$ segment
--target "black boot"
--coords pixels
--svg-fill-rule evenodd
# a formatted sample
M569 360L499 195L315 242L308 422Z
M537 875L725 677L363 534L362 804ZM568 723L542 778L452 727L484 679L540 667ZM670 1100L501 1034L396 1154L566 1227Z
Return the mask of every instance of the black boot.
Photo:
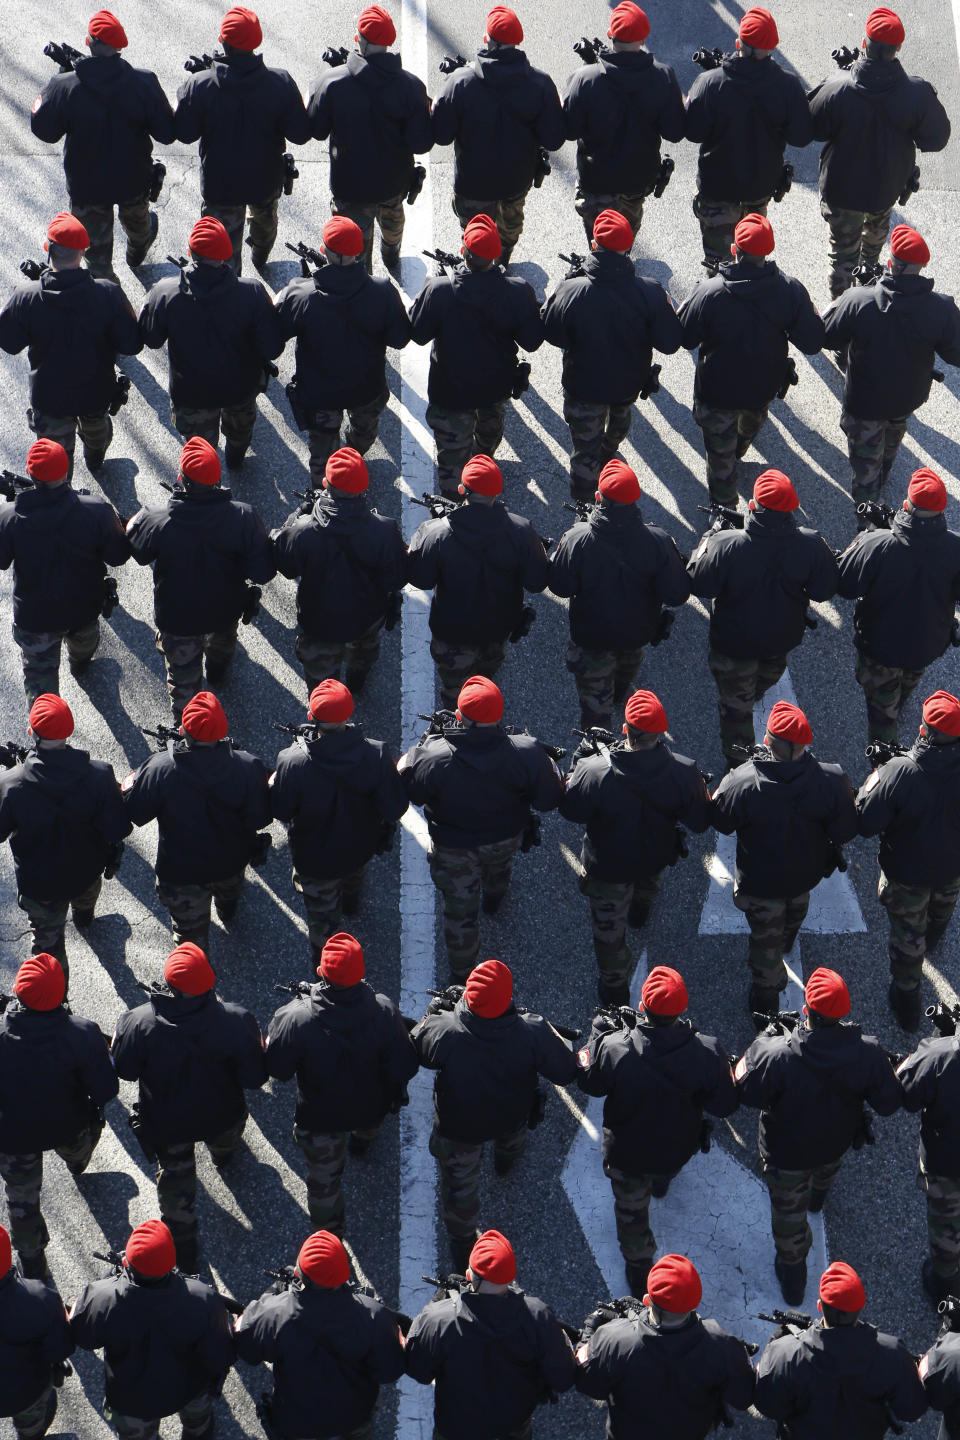
M177 1259L177 1267L183 1274L196 1275L199 1270L199 1264L198 1245L196 1235L188 1236L174 1236Z
M774 988L764 987L752 982L748 994L748 1007L754 1020L754 1024L758 1033L765 1028L769 1018L774 1018L779 1013L780 1003L780 991Z
M925 943L925 950L928 955L934 953L942 940L948 926L948 921L933 923L928 924L926 932Z
M146 256L156 239L159 227L159 220L157 212L150 212L151 235L144 246L133 246L128 242L126 249L126 262L129 268L136 269L142 264Z
M448 1233L453 1273L464 1275L468 1267L470 1255L480 1232L474 1231L470 1236L456 1236Z
M806 1289L807 1275L806 1259L793 1263L784 1262L778 1255L775 1260L775 1270L784 1300L790 1307L802 1303Z
M598 979L597 993L601 1004L605 1006L628 1006L630 1002L629 983L625 980L611 982L602 973Z
M630 1294L640 1300L646 1291L649 1272L652 1266L652 1259L635 1262L625 1261L625 1270Z
M628 909L627 923L630 928L641 929L647 922L651 908L651 902L646 899L638 901L633 901Z
M46 1260L44 1250L40 1250L37 1254L30 1256L19 1255L20 1267L24 1278L39 1280L45 1282L50 1281L50 1272Z
M889 1004L895 1015L901 1028L908 1032L914 1032L919 1029L922 1011L922 990L919 984L909 989L902 989L892 980L888 993Z
M247 447L227 440L225 447L225 461L227 469L231 471L238 471L243 467Z
M960 1290L960 1271L956 1270L949 1275L943 1276L936 1271L932 1258L928 1257L922 1263L921 1275L923 1288L926 1293L935 1303L939 1303L951 1295L957 1295Z
M484 914L493 915L498 912L505 897L505 892L494 894L484 891L482 895L481 907Z

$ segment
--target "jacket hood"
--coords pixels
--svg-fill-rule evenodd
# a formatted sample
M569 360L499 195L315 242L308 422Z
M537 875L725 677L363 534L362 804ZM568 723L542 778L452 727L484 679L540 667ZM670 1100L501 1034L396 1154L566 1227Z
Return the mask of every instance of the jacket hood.
M721 66L724 76L738 85L760 90L776 86L778 81L778 68L771 58L761 59L751 56L742 56L738 51L724 55Z
M490 1042L499 1040L505 1031L513 1027L517 1019L517 1012L513 1002L501 1016L490 1018L476 1015L469 1007L464 996L457 1003L455 1013L462 1024L474 1038Z
M537 116L541 103L541 97L536 87L526 84L531 68L526 54L521 50L511 47L494 51L482 49L478 52L477 65L485 82L500 92L504 103L509 104L519 118L531 123Z
M361 728L357 725L350 725L345 730L327 732L306 743L306 748L313 766L334 777L342 772L349 774L355 771L359 752L363 750L364 740Z
M908 752L923 772L933 777L953 777L960 774L960 741L947 744L931 744L929 740L921 736L914 743Z
M226 89L242 89L257 81L265 70L265 62L262 55L238 51L221 61L215 62L214 69L220 84Z
M314 522L323 528L330 527L338 531L360 529L364 527L369 515L364 494L355 495L325 490L315 503L311 515Z
M119 55L113 56L85 56L76 63L75 71L81 84L102 94L107 94L111 91L124 85L130 68L127 62Z
M780 273L775 262L767 259L761 267L744 261L726 263L720 266L720 275L711 283L718 285L732 293L749 291L762 305L765 292L776 288Z
M51 517L57 521L63 521L65 509L77 498L69 483L57 485L52 487L42 483L33 485L30 489L21 491L17 494L14 503L18 520L24 520L30 529L46 530L50 526Z
M179 1025L193 1021L197 1022L195 1028L202 1028L206 1023L205 1012L216 1004L214 991L209 991L197 996L191 996L175 990L158 990L149 992L149 1002L158 1017L172 1024Z
M48 749L38 750L24 762L25 777L34 782L42 782L45 788L68 791L75 787L78 770L85 768L89 761L89 754L85 751L69 747L62 749Z
M347 1030L355 1028L364 1011L369 1007L373 994L371 987L364 981L349 987L336 987L321 979L312 989L309 1001L313 1015L321 1020L328 1029Z
M457 540L474 554L480 556L495 569L513 570L516 564L516 556L508 550L505 556L507 562L505 566L495 563L499 559L498 550L503 555L504 519L504 506L502 500L496 500L493 505L478 503L464 503L446 519L451 531Z
M15 1034L37 1039L55 1035L69 1020L69 1012L61 1005L49 1011L32 1010L15 1000L9 1004L4 1016L6 1029Z
M863 1032L859 1025L843 1022L839 1025L810 1028L800 1027L795 1033L801 1048L804 1062L815 1069L830 1070L856 1057Z
M443 738L472 769L493 775L499 771L502 758L502 746L506 734L501 725L493 727L447 727L443 733Z
M373 54L365 57L354 51L347 57L346 68L350 75L359 79L360 83L376 97L374 102L377 108L398 121L405 119L408 107L408 101L402 85L396 85L395 81L402 73L401 57L397 54L388 52Z
M907 539L910 545L936 545L947 530L945 514L941 513L922 518L915 512L909 512L901 508L897 511L891 524L892 533Z
M672 1053L678 1051L693 1041L697 1032L688 1020L681 1018L668 1026L660 1026L644 1020L639 1020L634 1030L630 1032L633 1036L638 1033L660 1053Z
M795 518L796 512L780 511L760 508L762 509L747 509L744 530L756 536L775 536L796 535L798 528Z
M762 760L758 759L751 762L755 768L761 789L773 786L791 789L797 794L801 793L819 776L818 763L812 753L807 751L799 759L791 761Z
M454 1308L460 1325L503 1341L520 1328L528 1314L521 1292L511 1288L501 1294L465 1292L453 1297Z
M356 263L346 266L327 264L314 274L313 281L314 287L332 300L336 301L351 302L367 283L369 278L363 264Z
M932 277L910 274L896 275L886 272L873 288L876 296L876 302L881 311L888 311L896 297L906 299L930 293L934 287L934 281Z
M615 502L611 505L597 505L586 523L607 541L614 544L620 543L625 544L635 543L638 529L646 527L639 509L638 503L626 504Z
M646 791L652 780L671 769L673 762L672 753L661 739L656 746L644 751L629 750L625 747L610 752L610 764L612 769L628 786L639 794Z
M60 310L74 310L83 305L90 285L97 283L89 271L82 267L76 270L55 272L49 267L42 272L39 281L41 297L45 304L54 305Z
M232 501L232 493L228 488L221 486L200 486L193 484L180 488L171 495L167 503L169 513L177 515L178 523L196 524L202 526L206 524L206 511L212 506L228 504Z
M633 261L630 256L610 251L591 252L585 260L583 268L585 273L592 278L608 281L631 282L637 277Z
M617 88L627 91L635 89L634 81L637 76L645 76L654 63L654 56L646 50L617 52L612 50L604 53L602 57L603 67L610 75Z
M183 273L181 281L192 297L202 303L214 303L224 298L238 283L237 278L227 264L212 265L192 263Z
M872 98L880 99L901 84L906 75L899 60L885 61L861 57L855 63L850 71L856 87Z

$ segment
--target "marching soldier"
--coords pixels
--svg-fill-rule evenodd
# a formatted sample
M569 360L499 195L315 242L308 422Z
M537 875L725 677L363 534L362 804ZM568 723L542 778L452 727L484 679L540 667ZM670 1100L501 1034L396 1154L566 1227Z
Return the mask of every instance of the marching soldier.
M58 1293L39 1280L21 1278L14 1267L9 1233L0 1225L0 1414L10 1416L19 1440L36 1440L48 1431L56 1415L58 1404L57 1388L69 1372L65 1362L73 1352L74 1346L62 1300Z

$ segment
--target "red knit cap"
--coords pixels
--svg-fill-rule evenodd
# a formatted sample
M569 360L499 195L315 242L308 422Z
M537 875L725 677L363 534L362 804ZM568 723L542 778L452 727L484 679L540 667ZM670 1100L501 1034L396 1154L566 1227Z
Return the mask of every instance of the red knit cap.
M461 475L461 485L476 494L489 497L500 495L503 490L503 479L501 469L492 458L484 454L478 454L469 459L463 467Z
M483 676L473 676L466 680L459 693L457 703L457 714L459 718L472 720L479 723L497 723L502 718L504 706L502 693L493 681Z
M14 992L24 1005L33 1010L42 1011L51 1011L61 1004L66 992L66 978L60 962L48 953L43 952L23 962L19 968L13 988Z
M908 488L907 499L918 508L941 513L946 507L948 497L946 488L940 476L929 467L922 467L913 473Z
M752 212L741 219L735 227L734 236L736 247L745 253L756 256L766 256L773 252L775 245L773 228L768 218Z
M74 719L69 706L59 695L46 693L37 697L29 712L29 725L34 734L44 739L59 740L66 739L74 732Z
M344 215L335 215L322 227L322 241L325 248L341 256L356 256L362 253L364 246L362 229L355 221Z
M468 1006L473 1013L483 1018L496 1018L504 1014L511 1004L513 990L512 973L506 965L495 959L489 959L472 969L465 986L465 998Z
M394 22L388 12L379 5L371 5L361 12L357 25L358 33L372 44L387 47L396 41L396 30Z
M807 1008L827 1018L840 1019L849 1014L851 1002L848 988L842 977L834 970L824 967L819 967L812 972L805 985L805 997Z
M898 46L903 44L905 37L904 26L899 16L889 7L879 7L871 12L867 19L865 30L867 38L887 45Z
M258 17L254 11L246 7L236 6L227 11L220 26L220 40L239 50L252 51L262 44L262 30Z
M221 463L216 449L205 439L198 435L190 438L182 448L179 465L180 474L194 483L213 487L221 481Z
M69 469L69 458L63 446L49 438L41 438L34 442L27 451L26 464L27 473L35 482L48 483L58 482L66 477Z
M347 1283L350 1278L350 1265L346 1251L340 1239L326 1230L319 1230L308 1237L298 1253L297 1266L302 1274L315 1284L324 1288L335 1288Z
M920 233L908 225L900 224L893 229L890 239L890 251L893 256L905 262L923 266L929 263L930 257L929 247Z
M117 17L107 10L100 10L90 20L88 26L88 35L92 38L117 49L127 48L128 42L126 33Z
M499 258L502 252L502 242L494 220L486 214L480 214L471 218L463 231L463 243L466 249L479 258L493 261Z
M182 729L189 737L202 742L215 743L225 738L228 732L228 721L222 706L216 695L208 691L200 691L184 707L182 713Z
M650 23L644 11L630 0L623 0L612 10L608 32L608 38L628 43L644 43L650 34Z
M491 10L486 19L485 30L488 37L501 43L514 45L519 44L523 41L523 29L520 21L515 12L504 6L497 5Z
M753 496L756 503L768 509L784 512L791 512L799 508L799 499L789 478L781 470L769 469L759 475L754 483Z
M633 245L634 237L633 228L625 216L613 209L605 209L596 216L593 226L593 238L600 247L613 251L629 251Z
M766 726L766 731L772 736L786 740L794 744L807 745L812 743L812 730L808 720L803 711L797 706L785 701L778 701L771 709Z
M356 985L364 978L365 972L364 954L361 946L355 937L345 932L337 932L326 941L321 952L321 962L317 972L333 984L347 987Z
M738 33L741 42L755 49L772 51L777 48L779 41L777 26L769 11L761 7L753 7L745 12L741 20Z
M606 462L599 475L598 490L602 496L622 504L635 503L641 497L641 488L636 474L624 461L614 458Z
M855 1312L863 1309L866 1303L866 1297L863 1285L856 1271L845 1262L835 1261L822 1273L819 1290L820 1300L836 1309L847 1312Z
M702 1298L702 1284L697 1270L685 1255L669 1254L662 1257L651 1267L647 1281L647 1294L644 1298L649 1300L659 1308L672 1314L685 1313L696 1309Z
M663 1016L679 1016L688 1006L688 992L682 977L677 971L669 967L659 965L650 971L642 986L641 999L643 1007L652 1014Z
M228 233L221 221L212 216L203 216L192 226L188 239L188 246L191 251L202 257L220 262L229 261L233 254L233 247Z
M205 952L193 942L184 942L176 947L169 955L164 965L164 978L171 987L189 996L199 996L215 988L216 978Z
M0 1277L5 1276L9 1271L12 1265L12 1247L9 1234L3 1226L0 1226Z
M308 714L317 722L336 724L345 722L354 712L354 702L350 690L338 680L328 678L318 684L310 693Z
M654 734L662 734L668 730L668 722L664 707L657 696L651 691L641 689L634 692L627 702L625 709L625 719L628 725L645 733Z
M960 736L960 699L944 690L937 690L923 702L922 717L924 722L941 732L953 736Z
M517 1268L515 1253L509 1241L501 1232L492 1229L484 1232L478 1237L469 1256L468 1267L476 1276L495 1284L507 1285L516 1279Z
M361 494L369 487L369 473L366 463L358 451L351 447L341 447L330 455L325 464L325 477L327 485L349 494Z
M125 1248L124 1257L126 1264L147 1278L161 1278L176 1267L176 1251L172 1235L166 1224L159 1220L148 1220L135 1227L130 1235Z
M47 228L47 240L68 249L77 250L87 250L90 245L89 235L82 222L68 212L61 212L52 219Z

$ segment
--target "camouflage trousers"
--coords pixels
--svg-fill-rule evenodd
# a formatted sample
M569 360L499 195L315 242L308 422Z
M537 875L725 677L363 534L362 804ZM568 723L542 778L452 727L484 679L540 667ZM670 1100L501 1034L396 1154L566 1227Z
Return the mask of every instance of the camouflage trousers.
M226 442L246 450L250 445L257 416L257 395L255 394L238 404L219 408L197 408L171 404L170 411L172 423L184 440L197 436L206 439L214 448L218 448L221 428Z
M29 429L40 438L48 438L62 445L67 453L70 463L68 478L72 476L77 432L79 432L85 455L106 453L113 436L113 419L107 412L92 415L56 417L28 407L27 418Z
M309 942L316 949L320 949L330 936L341 929L341 908L345 899L349 906L358 904L366 867L362 867L346 876L323 879L302 874L295 869L292 873L292 882L295 890L303 898L306 914Z
M86 889L69 901L46 901L18 893L18 905L26 913L31 927L33 954L48 953L59 961L63 969L67 983L69 983L69 968L65 946L65 929L68 912L72 907L74 918L94 911L102 886L102 877L98 876Z
M808 1171L787 1171L764 1164L763 1170L770 1197L772 1233L777 1254L785 1264L795 1264L804 1260L812 1245L812 1234L807 1217L812 1198L820 1205L828 1193L842 1165L842 1158Z
M379 419L389 400L389 392L385 390L371 402L347 410L348 427L341 443L341 431L344 409L316 410L312 412L312 424L307 431L310 456L309 468L312 480L317 486L324 477L326 461L342 444L356 449L362 456L372 447L378 437Z
M104 278L121 284L113 268L114 230L114 205L78 206L72 202L71 212L86 228L91 243L83 259L86 266L96 278ZM128 250L144 250L153 238L149 197L144 195L116 206L117 217L126 236Z
M50 693L59 694L59 678L62 643L66 643L70 666L85 664L92 658L99 646L100 636L99 617L89 624L71 631L49 632L30 632L14 623L12 627L13 638L21 652L24 688L28 706L41 694Z
M331 197L330 207L332 215L343 215L354 221L361 229L364 245L362 256L363 264L368 272L372 272L372 253L375 223L379 225L381 240L381 253L385 247L399 247L402 242L405 222L404 193L381 202L364 203Z
M734 904L746 916L750 930L748 946L748 960L754 984L761 988L782 991L789 981L782 958L790 953L809 906L809 891L787 898L765 898L749 895L735 885L733 891Z
M233 255L229 264L239 276L242 270L243 233L245 220L249 214L248 243L252 249L270 252L275 244L277 235L279 197L263 205L247 205L203 204L201 212L204 216L210 215L221 221L227 231L233 247Z
M629 433L633 410L632 403L604 405L577 400L564 391L563 414L571 434L572 452L570 466L570 491L573 499L594 500L600 472L605 464L614 456Z
M731 767L743 763L746 756L733 747L741 746L752 747L755 742L753 711L755 705L780 678L786 668L787 656L778 655L756 659L736 659L708 646L708 664L717 686L721 742L724 755Z
M43 1177L44 1151L25 1154L0 1154L0 1171L5 1187L12 1245L23 1258L34 1258L42 1253L50 1237L41 1213L40 1200ZM92 1112L90 1119L70 1141L54 1149L75 1176L86 1169L103 1129L103 1119Z
M899 989L911 990L921 983L923 958L935 950L950 922L960 894L960 876L937 888L902 884L881 871L878 886L878 899L887 911L890 927L888 943L892 976Z
M609 987L627 982L633 966L633 956L625 937L631 909L651 905L659 891L662 871L648 877L640 877L630 882L604 881L586 874L579 881L580 892L589 899L594 948L600 975Z
M211 1432L214 1397L205 1392L191 1400L177 1412L182 1426L181 1440L188 1440L192 1437L207 1437ZM128 1416L114 1410L104 1401L103 1411L106 1421L121 1440L159 1440L161 1420Z
M295 643L295 651L303 669L309 693L326 678L340 679L342 665L346 664L346 685L359 690L379 656L383 623L380 619L353 641L337 641L310 636L298 625Z
M485 214L495 221L503 249L502 263L506 264L523 228L525 202L529 189L517 195L496 200L469 199L453 190L451 197L453 211L457 217L463 230L471 219L480 214Z
M653 1260L656 1250L656 1241L649 1224L649 1208L653 1185L658 1180L669 1181L674 1176L630 1175L604 1161L603 1166L604 1172L610 1180L614 1198L614 1210L618 1242L625 1261L631 1265Z
M853 284L853 271L860 264L875 264L887 239L892 209L875 212L859 212L838 208L821 199L820 210L829 227L829 285L831 298L836 298Z
M35 1440L46 1433L50 1426L56 1413L58 1401L56 1393L52 1385L47 1385L36 1400L22 1410L11 1417L18 1440Z
M476 1231L479 1212L479 1187L484 1144L454 1140L441 1135L435 1122L429 1143L430 1152L438 1162L441 1194L440 1200L442 1220L450 1237L470 1238ZM496 1138L494 1145L495 1156L514 1162L523 1155L527 1142L528 1130L525 1124L517 1130Z
M732 202L706 199L697 192L691 206L700 226L705 260L717 265L727 262L731 257L730 247L734 242L734 234L737 223L747 214L755 213L765 216L771 197L753 201Z
M177 1246L186 1245L195 1251L198 1229L196 1211L197 1187L195 1141L172 1144L156 1144L157 1158L156 1185L160 1217L167 1225ZM214 1163L219 1167L227 1163L239 1146L247 1118L245 1114L240 1120L220 1134L205 1142Z
M209 940L211 901L215 902L218 910L232 910L240 898L245 878L245 870L236 875L204 884L171 883L157 879L156 890L161 903L170 911L171 923L175 945L191 941L206 951Z
M855 661L855 676L864 693L867 711L868 733L871 741L897 742L899 737L899 717L908 700L923 678L924 670L912 670L881 665L858 650Z
M570 641L566 653L566 668L574 676L579 699L581 728L599 727L607 729L611 725L613 706L624 698L634 683L644 655L643 648L620 651L598 651L585 649Z
M856 418L843 409L840 418L840 426L847 438L848 453L851 469L851 491L854 504L880 500L882 489L889 475L907 428L908 417L886 421Z
M928 1241L935 1272L942 1277L955 1276L960 1266L960 1177L936 1175L927 1171L921 1165L919 1181L926 1194Z
M429 403L426 410L426 420L433 432L436 444L438 484L440 493L450 498L459 499L458 490L463 466L474 454L481 453L493 457L503 438L506 400L490 406L462 412L454 411Z
M155 636L156 648L163 654L172 710L179 723L179 716L187 702L203 688L203 659L217 667L225 666L232 660L237 644L237 626L231 631L210 633L198 636L180 636L158 631Z
M306 1180L309 1218L312 1225L340 1236L345 1233L346 1213L341 1181L345 1170L349 1132L322 1133L309 1131L294 1123L293 1138L304 1154L306 1165ZM372 1141L380 1132L382 1122L370 1128L352 1132L360 1141Z
M443 900L445 940L451 973L455 982L464 983L477 962L479 950L479 917L482 897L493 899L504 896L509 885L512 861L522 843L522 833L508 838L469 849L431 845L429 861L433 881Z
M635 237L641 226L644 208L645 194L602 194L584 191L578 183L575 194L575 208L582 221L588 243L592 241L594 223L598 214L607 209L613 209L629 220Z
M760 410L727 410L710 407L694 398L693 407L693 418L702 431L706 458L706 475L711 503L735 507L738 503L737 476L738 460L744 456L767 419L767 407Z
M506 654L506 641L497 641L482 645L455 644L449 641L433 638L429 649L436 665L441 691L441 707L455 709L459 692L466 679L474 675L481 675L492 679L501 667Z

